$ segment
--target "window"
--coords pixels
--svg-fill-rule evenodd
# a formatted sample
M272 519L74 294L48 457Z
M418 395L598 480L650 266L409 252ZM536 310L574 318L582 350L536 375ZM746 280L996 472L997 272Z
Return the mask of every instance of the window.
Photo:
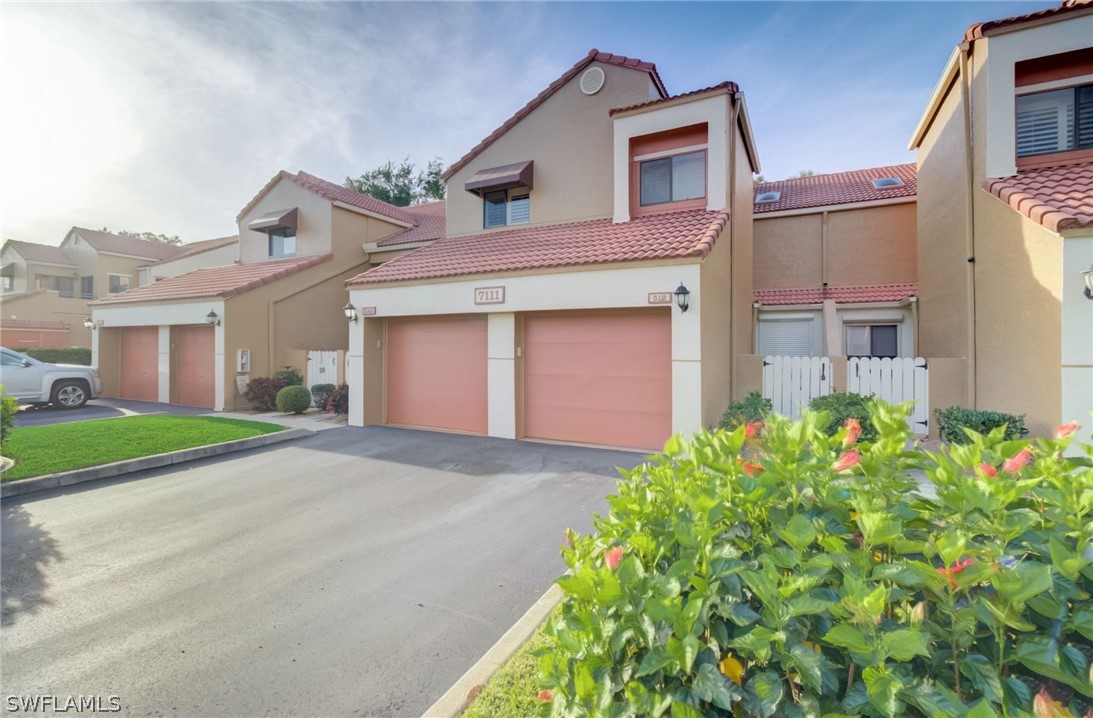
M276 228L268 230L268 245L269 249L268 256L272 258L288 257L296 255L296 239L295 228L286 228Z
M12 291L13 287L13 277L3 276L2 279L2 292L8 292Z
M771 203L779 201L781 195L781 191L770 191L761 193L756 197L755 202L758 203Z
M762 355L789 356L811 356L813 352L813 340L815 333L815 326L812 317L802 318L799 314L796 318L761 319L758 324L758 353Z
M108 291L112 294L127 291L130 287L131 277L124 275L110 274L108 277Z
M95 299L94 290L94 276L85 276L81 278L80 299Z
M1017 156L1020 157L1081 149L1093 149L1093 85L1081 86L1017 96L1016 101L1016 136Z
M898 356L898 326L893 324L883 325L846 325L846 355L853 357L887 357L894 358Z
M881 178L873 179L872 182L873 186L877 189L881 189L899 187L904 185L904 182L898 178L894 177L883 177Z
M37 275L37 284L39 289L45 289L57 291L61 297L72 298L74 295L74 281L72 277L68 277L48 275Z
M512 225L527 224L530 220L530 196L526 193L515 193L509 190L502 190L491 192L487 192L483 195L484 215L484 228Z
M640 163L640 206L646 206L692 199L704 198L706 193L706 155L705 151L691 153L644 161Z

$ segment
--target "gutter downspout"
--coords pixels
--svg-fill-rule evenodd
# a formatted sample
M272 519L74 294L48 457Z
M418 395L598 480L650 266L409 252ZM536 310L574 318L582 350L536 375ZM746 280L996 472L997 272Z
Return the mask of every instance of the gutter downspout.
M967 360L966 375L966 401L969 408L977 408L977 348L975 275L974 158L970 85L970 79L968 75L968 60L972 44L965 42L959 46L959 78L964 127L964 157L966 184L966 251L967 263L966 306L968 314Z
M737 160L736 141L738 132L739 114L742 101L742 93L734 93L732 107L730 114L729 149L729 195L727 204L730 212L729 224L730 230L729 259L729 328L728 345L730 362L729 395L731 401L736 395L736 377L737 369L734 338L735 330L734 297L736 286L734 271L737 213L733 204L735 200L736 184L736 164Z

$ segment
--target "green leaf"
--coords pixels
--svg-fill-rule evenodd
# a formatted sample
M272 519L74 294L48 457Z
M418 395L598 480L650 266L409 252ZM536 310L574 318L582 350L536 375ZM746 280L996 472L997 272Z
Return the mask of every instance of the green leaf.
M679 613L678 601L674 600L663 600L655 598L650 598L645 601L644 606L645 612L652 620L673 623Z
M1057 641L1041 636L1025 635L1018 640L1016 654L1018 661L1027 668L1043 676L1065 683L1086 696L1093 697L1093 688L1084 672L1069 672L1067 668L1079 666L1085 662L1084 656L1073 647L1063 646ZM1065 653L1068 660L1062 660Z
M884 670L873 667L868 667L863 670L862 677L866 685L869 702L886 716L893 717L901 714L902 704L897 698L904 685L898 678Z
M681 638L693 632L703 607L703 601L699 596L692 594L684 607L678 614L673 622L673 628L676 635Z
M683 650L683 660L681 661L683 672L687 674L691 673L696 658L702 646L697 636L692 634L685 637L681 642Z
M760 615L744 603L733 603L730 610L728 617L733 623L739 626L751 625L760 619Z
M582 576L563 576L555 581L564 591L580 599L591 600L594 595L594 587L592 581L586 577Z
M913 568L903 563L896 564L890 563L883 563L875 566L872 572L872 579L877 580L888 580L901 586L911 588L917 588L922 586L926 583L920 573Z
M819 695L824 693L825 683L834 690L837 684L834 674L830 670L823 656L811 648L798 643L789 650L791 664L796 668L803 684Z
M1088 640L1093 641L1093 607L1087 604L1082 606L1075 611L1072 621L1073 628Z
M799 550L803 550L816 538L816 531L811 522L807 518L799 514L795 514L788 522L785 529L779 532L780 537L788 544Z
M1013 675L1005 678L1003 682L1004 704L1008 713L1015 713L1015 708L1021 711L1029 711L1032 698L1030 688L1022 681Z
M822 613L835 603L835 601L830 601L809 595L805 595L795 597L787 602L787 606L790 616L813 615Z
M671 712L672 718L703 718L703 714L700 710L693 706L676 701L671 702Z
M838 624L831 629L823 638L824 641L832 645L849 649L850 651L862 654L870 652L873 648L867 641L863 634L859 630L848 624Z
M764 718L769 718L777 714L784 697L784 684L778 675L770 671L763 671L753 676L745 685L745 704L749 711Z
M656 672L664 668L673 660L669 654L667 646L662 644L656 646L648 652L647 652L642 660L638 671L636 675L639 678Z
M603 574L602 580L599 586L596 590L596 598L599 603L610 606L615 605L622 602L623 596L622 586L618 579L610 573Z
M992 583L1000 596L1013 603L1022 603L1033 597L1052 589L1053 585L1050 566L1036 566L1024 564L1014 569L1001 571L992 577Z
M967 718L998 718L997 714L994 710L989 701L985 700L981 700L967 713Z
M692 684L692 695L700 700L711 703L717 707L728 711L732 710L734 696L741 696L740 689L728 677L723 674L713 664L707 663L699 667L695 678Z
M765 664L771 657L771 643L777 634L762 626L756 626L746 634L738 637L729 643L731 647L735 648L746 657Z
M954 693L942 684L927 680L921 680L901 694L904 699L916 705L930 718L949 718L966 715L967 709Z
M993 664L983 655L975 653L963 657L960 663L962 674L966 676L980 693L988 700L994 703L1003 703L1003 691L1002 682Z
M579 665L574 678L577 697L586 701L590 699L594 696L596 689L596 682L591 669L584 665Z
M890 656L900 662L910 661L916 656L930 657L930 653L927 644L927 636L922 632L916 629L901 629L883 634L882 641Z

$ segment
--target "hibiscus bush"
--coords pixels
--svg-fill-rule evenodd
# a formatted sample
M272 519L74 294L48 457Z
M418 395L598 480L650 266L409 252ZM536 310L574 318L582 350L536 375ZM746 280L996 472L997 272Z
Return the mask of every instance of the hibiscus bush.
M928 716L1086 716L1093 707L1090 668L1093 644L1093 461L1066 454L1078 425L1063 425L1052 440L1005 440L1002 428L934 453L908 447L907 408L871 402L871 420L878 438L865 443L857 419L829 437L830 414L809 412L797 423L772 415L766 422L669 442L662 453L623 475L606 517L596 516L594 534L582 538L568 531L562 553L570 571L557 581L567 596L545 631L551 641L540 655L541 714L556 716ZM936 497L921 488L924 475L936 486Z

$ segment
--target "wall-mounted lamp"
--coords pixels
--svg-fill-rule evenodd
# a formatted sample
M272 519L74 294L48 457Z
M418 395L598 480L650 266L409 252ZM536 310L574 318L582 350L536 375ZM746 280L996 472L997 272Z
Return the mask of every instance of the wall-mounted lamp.
M205 319L207 323L212 326L220 326L221 322L219 317L215 310L211 310L206 316Z
M674 293L677 304L681 310L681 312L687 312L689 305L689 297L690 291L681 283Z
M93 331L98 329L99 327L103 325L103 320L94 321L93 319L89 317L83 321L83 325L85 328Z
M1090 268L1080 273L1083 275L1085 285L1083 294L1088 300L1093 300L1093 264Z
M358 319L357 311L354 305L350 302L343 308L343 312L346 318L352 323L356 323Z

